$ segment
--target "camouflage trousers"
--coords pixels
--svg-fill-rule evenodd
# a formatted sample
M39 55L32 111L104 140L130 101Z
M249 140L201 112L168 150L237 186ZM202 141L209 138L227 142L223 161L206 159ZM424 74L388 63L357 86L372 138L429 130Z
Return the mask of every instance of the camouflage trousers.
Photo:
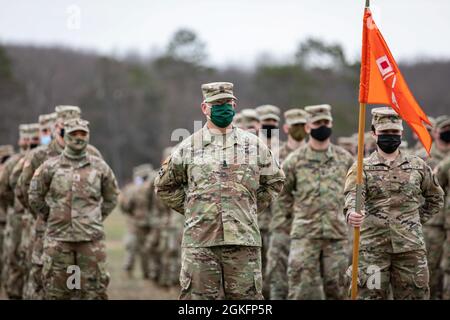
M57 300L82 299L107 299L107 287L109 283L109 274L106 270L106 253L105 242L102 240L87 242L64 242L46 238L44 244L44 248L42 277L45 295L45 299Z
M157 282L160 276L161 268L161 253L159 250L160 234L160 230L156 228L151 228L150 232L147 238L147 241L145 247L148 253L149 257L148 261L149 275L150 279Z
M24 270L24 279L23 294L22 292L23 299L31 299L30 292L28 285L29 278L31 267L31 259L33 244L32 239L34 236L34 217L29 213L27 212L22 215L22 228L21 239L19 247L20 256L21 260L21 264Z
M148 234L149 236L150 228L143 226L133 226L133 227L126 236L125 245L126 251L124 265L124 270L131 272L134 268L135 262L137 257L139 259L141 268L142 274L145 279L149 278L149 253L146 247Z
M7 221L4 234L3 255L4 266L2 271L3 275L2 276L4 280L4 287L8 297L11 299L22 299L23 288L25 277L25 272L20 254L20 248L22 228L22 215L14 212L10 212L7 217Z
M180 271L181 267L181 251L180 251L182 239L182 230L174 228L169 228L162 231L161 234L159 246L159 252L161 252L161 269L160 276L158 280L158 284L162 286L173 286L178 284Z
M262 229L260 231L262 243L261 252L261 262L263 281L263 295L265 299L270 299L270 287L269 282L265 279L267 262L267 255L270 242L270 234L268 229Z
M445 229L441 226L428 225L424 225L423 229L427 251L428 266L430 274L430 281L429 285L430 289L430 299L442 299L443 279L443 272L441 266L443 255L443 249L446 236Z
M39 220L35 223L32 241L31 266L26 283L24 289L24 299L40 300L44 299L44 293L42 279L42 273L43 263L42 259L43 251L44 235L45 229L40 224Z
M448 300L450 300L450 230L446 230L446 238L444 246L443 267L444 274L443 278L443 299Z
M423 250L419 250L402 253L372 252L374 251L360 250L359 261L358 298L364 300L370 300L374 299L385 300L389 299L391 291L392 290L393 299L398 300L429 299L429 273L426 252ZM347 275L351 278L351 266L347 271Z
M262 300L261 248L245 246L230 245L228 246L221 246L197 248L182 248L182 267L180 275L180 284L181 288L180 299L187 300L226 299L230 300L245 299L255 299Z
M267 254L267 263L265 277L266 281L269 283L270 289L270 300L283 300L287 299L288 293L288 278L287 274L290 243L290 235L282 231L274 231L271 235L270 242Z
M335 299L345 299L345 294L344 281L347 262L347 240L311 239L291 239L291 244L288 263L288 274L289 288L288 299L293 300L312 300Z

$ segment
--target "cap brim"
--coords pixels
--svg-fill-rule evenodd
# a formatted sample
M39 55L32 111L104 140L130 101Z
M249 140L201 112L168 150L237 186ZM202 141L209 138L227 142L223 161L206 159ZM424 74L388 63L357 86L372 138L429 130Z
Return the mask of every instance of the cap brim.
M290 125L301 124L306 124L307 121L304 119L294 119L290 120L286 120L286 124Z
M378 130L403 130L403 126L402 124L386 123L387 124L374 125L375 129Z
M445 120L445 121L439 124L438 128L442 128L450 125L450 118L449 120Z
M72 128L68 130L65 130L65 132L69 133L77 131L83 131L89 133L89 130L84 127L78 126L73 128Z
M205 102L209 103L212 102L219 100L226 99L232 99L237 100L237 99L234 95L227 93L223 93L216 95L206 98L205 97Z
M268 114L260 116L259 120L261 121L268 120L268 119L275 120L279 122L280 121L280 117L274 114Z
M311 123L321 120L326 120L333 121L333 118L331 116L327 115L317 115L319 116L314 116L310 118L309 117L309 122Z

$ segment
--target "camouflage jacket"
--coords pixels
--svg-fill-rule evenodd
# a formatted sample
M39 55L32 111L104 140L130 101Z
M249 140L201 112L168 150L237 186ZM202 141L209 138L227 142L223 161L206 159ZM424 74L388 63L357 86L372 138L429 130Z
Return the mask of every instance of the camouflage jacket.
M14 212L19 214L23 213L24 209L17 200L15 196L14 189L15 183L12 182L13 174L15 168L20 166L21 161L26 153L22 152L12 156L5 162L0 179L0 201L3 207L14 207Z
M183 247L204 247L225 245L261 246L261 238L257 220L257 213L267 208L283 187L284 174L268 148L257 136L234 127L232 132L226 135L213 135L206 126L185 140L178 146L169 159L164 162L155 183L158 196L170 207L185 215L183 242Z
M33 150L25 157L24 164L23 168L19 177L17 183L15 190L17 197L24 207L29 208L28 199L28 192L31 180L33 176L35 171L47 160L53 157L59 156L63 151L63 149L57 142L55 138L49 145L44 145L37 148ZM98 150L91 145L87 145L87 153L97 157L102 158L102 156Z
M433 170L445 157L450 156L450 152L445 152L447 153L441 151L433 144L430 151L430 157L427 153L423 147L417 150L415 154L425 161ZM432 217L426 224L432 226L444 226L445 214L443 208L439 213Z
M445 217L445 223L444 225L447 230L450 230L450 156L440 162L440 163L435 169L436 175L440 184L443 189L445 193L445 203L444 207Z
M428 165L419 157L400 152L399 156L391 163L379 156L377 151L364 160L363 176L364 182L362 193L366 216L361 227L361 250L381 251L391 253L401 253L425 248L424 238L421 225L439 212L443 205L443 191ZM356 164L354 164L347 176L345 187L345 202L344 215L350 210L355 210L356 196Z
M130 217L132 222L135 226L148 227L157 225L157 221L155 221L154 206L154 185L152 179L149 179L141 185L129 184L125 187L119 198L119 204L123 213Z
M2 208L2 214L0 217L0 222L5 223L6 221L6 217L7 209L14 206L14 190L10 186L10 177L13 170L15 166L20 160L24 155L23 153L17 153L10 157L3 165L0 176L0 205Z
M330 239L347 239L348 228L342 213L344 199L343 194L344 183L346 174L353 162L352 156L344 149L333 144L325 151L320 152L313 150L308 144L292 152L283 163L283 167L286 177L286 183L277 203L277 210L281 210L280 215L284 214L287 219L293 219L291 231L291 238Z
M273 214L270 221L269 230L272 232L276 231L277 232L282 232L289 235L291 229L292 223L292 216L288 217L284 214L282 210L276 210L277 206L272 204L273 210ZM281 146L279 150L279 160L282 164L289 154L293 152L294 150L290 148L285 141ZM276 200L279 201L279 199Z
M29 198L30 209L37 215L41 215L46 223L46 236L55 240L73 242L97 240L104 238L103 221L114 208L117 202L118 189L115 177L111 169L102 159L89 155L81 160L71 160L63 154L45 161L36 171L30 183Z

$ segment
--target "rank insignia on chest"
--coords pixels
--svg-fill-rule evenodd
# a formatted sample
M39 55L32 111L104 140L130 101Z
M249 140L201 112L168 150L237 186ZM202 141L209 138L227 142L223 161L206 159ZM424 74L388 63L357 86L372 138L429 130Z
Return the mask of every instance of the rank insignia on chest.
M79 182L80 180L80 174L74 174L73 179L74 181Z

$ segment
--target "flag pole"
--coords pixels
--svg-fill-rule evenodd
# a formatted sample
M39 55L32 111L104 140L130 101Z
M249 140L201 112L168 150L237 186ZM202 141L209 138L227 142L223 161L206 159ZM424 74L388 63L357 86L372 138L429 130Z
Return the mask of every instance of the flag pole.
M363 170L364 146L365 123L366 113L366 103L360 103L359 115L358 138L357 170L356 189L356 201L355 210L357 213L361 213L362 206ZM359 252L360 229L359 227L355 227L353 233L353 242L352 265L351 299L356 301L358 290L357 284L358 276ZM370 0L366 0L365 7L368 8L370 7Z

